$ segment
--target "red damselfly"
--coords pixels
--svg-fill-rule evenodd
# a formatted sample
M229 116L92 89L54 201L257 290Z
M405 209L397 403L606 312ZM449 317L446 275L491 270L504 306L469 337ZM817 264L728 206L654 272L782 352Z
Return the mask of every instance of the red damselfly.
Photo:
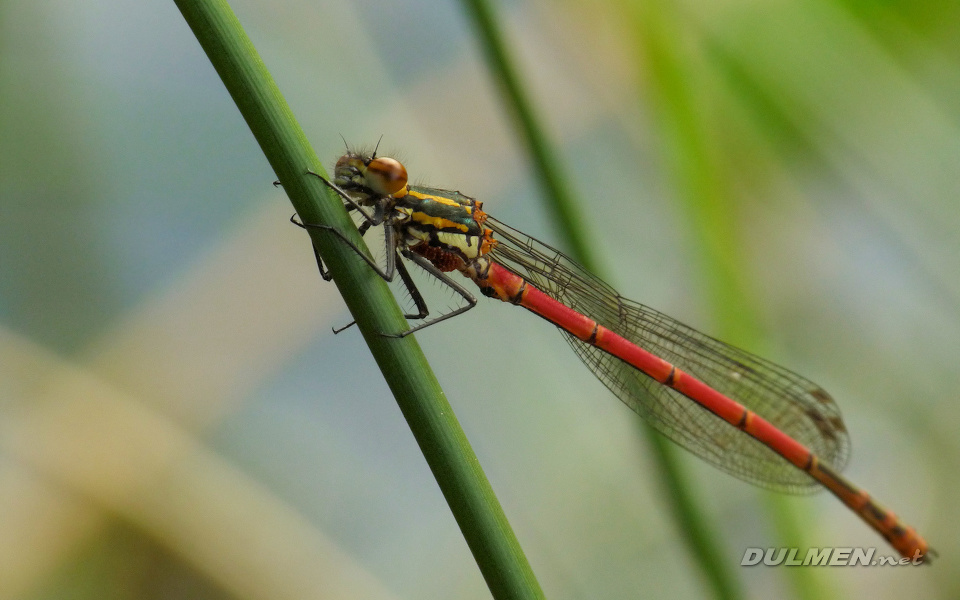
M404 165L392 158L350 151L336 163L334 181L322 180L342 197L348 209L361 214L360 234L382 224L387 251L384 269L331 226L294 222L302 227L327 230L349 245L382 277L391 282L398 273L419 311L405 316L425 322L393 336L401 337L471 309L478 300L447 272L458 271L477 284L484 295L522 306L557 326L584 363L616 396L664 435L713 465L741 479L776 491L800 493L825 487L879 533L904 557L926 559L933 553L923 538L867 493L837 473L849 455L849 437L832 396L811 381L784 368L697 331L661 313L620 296L613 288L555 249L484 214L481 202L455 191L409 185ZM462 307L432 319L400 256L411 261L458 293L466 301ZM331 278L317 252L318 267L325 280Z

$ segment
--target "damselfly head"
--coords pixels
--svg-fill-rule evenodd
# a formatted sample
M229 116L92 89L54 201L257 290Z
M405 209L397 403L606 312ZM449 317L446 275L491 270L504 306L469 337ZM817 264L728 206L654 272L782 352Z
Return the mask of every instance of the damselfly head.
M336 163L334 182L348 191L358 191L370 195L385 196L394 194L402 190L406 186L408 178L406 170L402 163L390 157L377 157L356 153L349 153L342 156Z

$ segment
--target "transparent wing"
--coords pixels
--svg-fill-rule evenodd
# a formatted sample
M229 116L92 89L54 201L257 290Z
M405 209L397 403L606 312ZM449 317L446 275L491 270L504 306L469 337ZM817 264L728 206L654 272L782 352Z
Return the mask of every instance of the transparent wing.
M837 405L824 390L812 382L780 366L694 330L664 314L620 296L613 288L555 249L529 237L490 217L486 222L500 242L491 254L499 264L522 276L545 293L686 372L757 413L837 469L842 469L849 455L849 439ZM763 444L704 409L675 390L661 384L621 360L564 332L568 343L593 372L617 397L665 436L721 469L748 482L779 491L801 493L822 489L814 480Z

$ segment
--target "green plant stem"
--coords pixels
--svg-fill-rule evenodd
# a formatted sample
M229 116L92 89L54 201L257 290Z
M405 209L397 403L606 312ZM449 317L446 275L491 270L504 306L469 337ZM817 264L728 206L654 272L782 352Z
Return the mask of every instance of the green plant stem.
M463 4L472 19L488 64L503 95L504 104L515 121L516 133L525 146L554 219L569 248L570 254L582 264L592 270L597 264L585 230L579 223L583 223L583 215L578 203L565 179L560 162L541 125L522 85L501 34L492 5L486 0L464 0Z
M562 175L563 171L528 99L506 47L491 4L486 0L464 0L464 4L476 28L489 66L503 94L505 104L514 118L518 134L525 145L545 193L545 197L560 233L566 241L571 256L594 273L603 276L583 227L582 213ZM641 423L658 468L659 475L676 521L690 550L717 598L731 599L741 597L735 577L728 567L730 561L724 559L715 535L704 517L693 492L682 471L675 447L651 427Z
M763 338L756 310L751 304L742 273L739 233L735 224L736 204L711 132L719 129L709 121L710 112L705 104L709 95L704 74L695 60L689 54L685 38L688 28L683 27L670 2L654 0L633 1L631 7L651 99L649 103L659 131L658 143L665 166L671 171L676 197L685 213L698 249L698 262L706 287L706 295L720 325L718 335L741 346L758 347ZM801 527L785 502L774 495L765 494L765 504L782 540L797 540ZM822 590L809 570L792 570L790 574L798 597L809 599L819 597ZM796 544L787 542L780 545L791 546Z
M722 77L726 86L736 94L739 103L748 109L775 148L784 154L795 152L802 154L804 160L814 162L818 171L840 178L834 166L817 152L808 132L793 122L759 81L752 77L749 70L735 54L727 50L719 41L711 39L708 32L701 29L698 34L704 36L705 48L711 63ZM774 523L776 538L783 547L812 547L810 530L814 521L809 515L809 507L801 506L777 493L764 493L763 502ZM833 580L823 571L806 569L791 569L786 572L792 580L797 598L809 600L840 595ZM927 273L925 264L917 263L917 273Z
M309 230L400 407L450 507L495 599L543 598L543 594L496 497L423 354L413 335L401 339L384 337L380 332L400 332L408 327L386 283L353 254L353 250L325 231ZM304 222L330 224L343 232L361 248L366 248L341 203L317 178L306 175L308 169L325 174L317 158L286 103L229 6L223 0L176 0L176 3L224 83Z
M691 91L690 72L679 56L681 43L667 15L666 3L651 0L650 4L635 2L631 8L652 99L650 103L660 133L658 142L665 166L672 171L677 198L684 208L700 249L701 272L707 282L709 302L716 309L721 322L727 323L727 333L737 332L741 341L753 330L751 320L743 309L746 303L737 275L735 253L730 242L733 238L730 206L716 165L713 161L695 94ZM726 566L711 558L707 568L718 598L733 598L742 596L733 575ZM723 310L737 305L741 310ZM715 546L715 539L706 542Z

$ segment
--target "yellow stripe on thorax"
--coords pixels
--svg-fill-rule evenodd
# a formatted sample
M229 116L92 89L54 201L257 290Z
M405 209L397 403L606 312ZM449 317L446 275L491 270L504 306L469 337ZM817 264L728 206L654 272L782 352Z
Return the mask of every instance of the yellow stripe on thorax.
M422 200L426 200L429 199L444 204L457 207L462 205L451 199L441 196L429 195L414 191L407 188L407 193L415 198Z
M466 234L469 230L469 226L440 217L434 217L420 211L416 211L411 214L413 222L430 226L438 230L448 230L454 228Z
M432 216L422 211L414 211L411 215L413 222L433 227L437 229L444 230L455 229L464 233L468 233L471 228L467 225L460 223L441 217ZM473 215L473 208L459 203L443 196L429 195L414 191L406 188L407 193L403 196L409 195L420 200L430 200L442 204L455 207L465 211L469 215Z

